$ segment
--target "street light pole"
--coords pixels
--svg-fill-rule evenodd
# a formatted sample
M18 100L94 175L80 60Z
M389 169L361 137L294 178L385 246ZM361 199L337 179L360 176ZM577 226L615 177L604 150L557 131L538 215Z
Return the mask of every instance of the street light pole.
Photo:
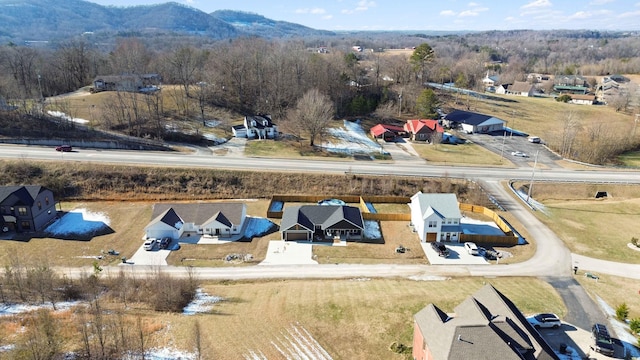
M530 199L531 194L534 180L535 170L536 169L538 156L539 150L536 152L533 170L532 169L532 174L530 183L528 191L526 203L528 204Z

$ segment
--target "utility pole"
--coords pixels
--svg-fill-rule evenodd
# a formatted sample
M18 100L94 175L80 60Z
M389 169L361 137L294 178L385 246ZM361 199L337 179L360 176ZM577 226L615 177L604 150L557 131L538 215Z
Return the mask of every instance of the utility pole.
M515 129L515 110L513 110L512 113L513 120L513 124L511 128L510 134L510 138L512 138L514 129Z
M640 114L635 114L634 124L633 128L632 135L635 136L636 132L637 125L640 119Z
M529 203L530 198L532 190L534 180L536 165L537 167L537 162L539 150L536 152L533 170L532 169L532 174L530 183L528 191L527 198L526 202Z
M506 129L503 133L503 139L501 153L501 163L503 160L504 148L505 144L506 134Z
M399 118L401 116L402 104L402 93L403 89L401 89L399 95L399 110L398 114Z

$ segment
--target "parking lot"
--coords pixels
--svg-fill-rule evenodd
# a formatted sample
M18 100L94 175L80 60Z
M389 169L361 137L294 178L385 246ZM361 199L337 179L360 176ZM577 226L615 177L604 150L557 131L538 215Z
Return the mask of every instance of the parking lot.
M522 136L515 133L503 132L498 133L484 134L464 134L464 138L489 150L499 155L519 166L532 166L537 153L537 162L540 167L557 168L561 167L555 162L562 159L544 146L544 138L541 143L532 143L528 141L526 136ZM526 157L512 155L512 152L521 152L527 155Z

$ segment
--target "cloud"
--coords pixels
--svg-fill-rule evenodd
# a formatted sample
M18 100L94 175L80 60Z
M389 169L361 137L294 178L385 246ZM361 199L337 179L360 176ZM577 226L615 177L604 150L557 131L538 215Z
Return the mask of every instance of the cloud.
M609 15L612 13L610 10L600 10L598 11L579 11L573 14L568 17L569 20L582 20Z
M619 15L618 14L618 18L639 17L637 16L640 16L640 11L633 11L631 12L626 12Z
M537 9L544 8L552 6L552 4L550 0L534 0L529 3L522 6L521 5L521 9Z
M443 16L454 16L457 14L454 11L450 10L444 10L440 12L440 15Z
M486 11L489 9L487 8L474 8L476 9L462 11L458 16L461 17L479 16L480 12Z
M467 4L469 5L467 6L472 7L479 6L479 4L474 2L471 2Z
M326 10L322 8L303 8L299 9L296 9L294 12L298 14L311 14L318 15L325 14L326 12Z
M356 7L352 9L343 9L340 13L347 14L354 14L354 13L366 11L373 7L376 7L377 5L375 1L364 0L360 0L359 2L358 0Z

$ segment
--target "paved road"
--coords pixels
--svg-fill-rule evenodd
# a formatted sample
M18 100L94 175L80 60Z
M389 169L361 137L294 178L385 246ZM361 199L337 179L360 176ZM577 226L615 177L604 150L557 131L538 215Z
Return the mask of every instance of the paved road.
M585 270L596 269L601 273L618 272L629 275L618 263L603 267L598 260L571 256L560 239L534 216L523 204L509 195L499 181L507 179L531 179L531 168L490 168L443 166L432 166L400 162L393 164L370 162L341 162L254 158L238 159L199 153L190 155L165 152L79 150L71 153L57 153L52 148L8 145L0 145L0 157L7 158L107 163L238 169L238 170L257 169L280 171L333 173L357 173L377 175L388 175L465 178L483 182L485 189L495 197L507 211L513 213L537 242L537 252L530 260L520 263L507 265L450 267L410 265L326 265L272 267L255 269L250 267L229 269L197 269L202 278L225 279L326 277L379 276L407 276L420 277L462 275L485 276L568 276L575 261L580 262L580 268ZM565 169L542 169L536 172L536 180L632 183L640 184L640 172L604 170L580 171ZM177 269L168 271L176 272L185 271Z

